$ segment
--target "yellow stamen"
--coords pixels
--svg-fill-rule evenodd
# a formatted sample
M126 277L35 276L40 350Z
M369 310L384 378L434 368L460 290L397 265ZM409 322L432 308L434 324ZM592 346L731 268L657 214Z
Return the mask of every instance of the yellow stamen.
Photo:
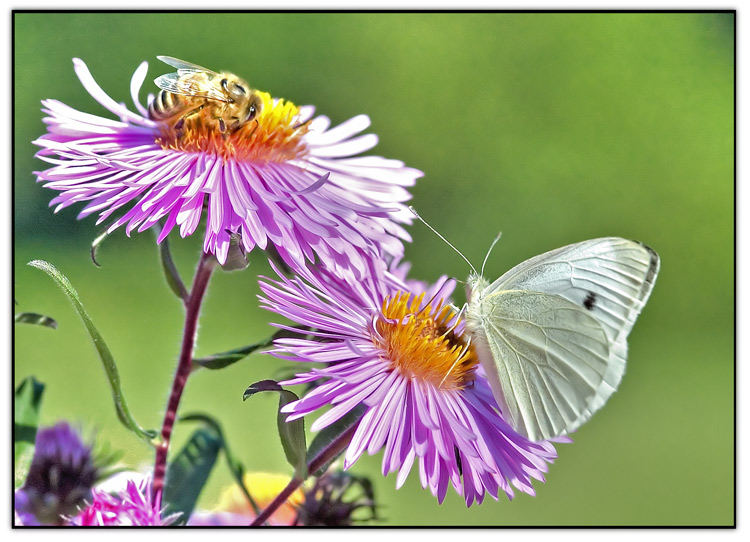
M176 127L181 117L177 115L162 123L162 134L155 140L162 148L187 152L199 152L219 155L223 157L258 162L283 162L299 157L307 151L301 137L308 131L308 123L300 124L298 118L299 108L291 102L282 99L275 101L267 92L258 92L264 104L258 116L231 133L223 133L218 129L216 120L210 121L208 115L213 114L211 108L207 108L196 114L185 118L179 128Z
M399 292L394 296L383 300L381 317L375 322L374 342L384 350L386 356L397 370L407 377L417 378L445 390L461 389L469 385L474 379L474 371L478 361L474 348L462 338L456 335L450 325L456 314L450 306L438 303L434 310L431 303L420 310L425 294L414 297L409 293Z

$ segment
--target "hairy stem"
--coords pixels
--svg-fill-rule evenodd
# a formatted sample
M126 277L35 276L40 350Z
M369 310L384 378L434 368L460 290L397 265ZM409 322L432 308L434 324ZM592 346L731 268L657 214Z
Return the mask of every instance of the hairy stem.
M357 428L355 424L329 444L329 446L323 449L313 458L308 462L308 472L312 473L316 471L341 452L350 442ZM254 519L250 526L259 526L264 524L268 519L290 496L304 481L304 479L294 477L289 483L263 511L263 512Z
M158 495L164 487L167 463L167 458L172 431L176 418L177 411L186 383L192 367L192 360L197 328L197 324L201 306L211 275L215 267L216 263L212 255L203 253L197 267L190 292L185 302L186 311L182 343L179 359L165 413L161 433L161 442L157 445L153 478L153 496Z

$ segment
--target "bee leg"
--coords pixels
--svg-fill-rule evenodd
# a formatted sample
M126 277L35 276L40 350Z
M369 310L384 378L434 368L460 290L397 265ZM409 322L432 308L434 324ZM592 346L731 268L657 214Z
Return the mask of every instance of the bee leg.
M255 124L255 125L248 135L247 137L249 138L252 137L252 136L259 126L259 122L256 120L254 120Z
M228 139L233 131L227 124L223 118L219 117L218 122L219 130L221 134L224 141Z
M186 119L194 115L199 113L205 106L205 104L194 109L189 111L180 117L180 119L175 123L174 128L177 132L178 137L182 135L181 133L185 123Z
M227 108L227 104L224 104L219 113L215 118L218 120L218 124L220 132L225 140L227 139L228 135L228 130L227 125L224 119L224 117Z

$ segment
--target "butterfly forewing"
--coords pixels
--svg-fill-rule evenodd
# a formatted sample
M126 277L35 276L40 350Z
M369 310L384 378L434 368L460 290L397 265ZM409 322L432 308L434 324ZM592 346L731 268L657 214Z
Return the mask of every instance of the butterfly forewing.
M513 268L488 287L486 293L503 290L528 290L560 295L587 310L604 326L610 339L614 341L621 336L627 336L650 293L659 268L659 257L654 251L640 243L620 238L599 238L566 246L529 259Z
M640 243L618 238L601 238L566 246L523 262L472 296L467 315L467 326L478 344L480 358L496 398L508 420L519 432L534 440L551 438L575 430L603 405L619 384L624 372L627 352L626 338L650 293L659 268L659 259L655 252Z

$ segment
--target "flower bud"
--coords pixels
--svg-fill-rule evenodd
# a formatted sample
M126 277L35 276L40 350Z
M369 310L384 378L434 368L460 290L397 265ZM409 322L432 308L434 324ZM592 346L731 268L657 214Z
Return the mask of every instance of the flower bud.
M15 508L19 518L24 525L61 525L67 522L65 518L76 514L80 505L90 497L92 487L97 478L97 471L92 458L91 449L83 443L77 433L64 421L50 428L42 429L37 433L34 454L25 483L15 494Z
M246 253L241 241L241 234L237 233L229 232L230 236L230 242L226 260L221 266L224 271L244 270L249 264Z
M305 499L298 509L298 523L307 526L350 526L355 522L371 520L376 518L374 494L370 480L364 477L359 477L340 471L333 471L325 474L318 478L312 488L305 492ZM367 509L367 514L354 514L361 509Z

